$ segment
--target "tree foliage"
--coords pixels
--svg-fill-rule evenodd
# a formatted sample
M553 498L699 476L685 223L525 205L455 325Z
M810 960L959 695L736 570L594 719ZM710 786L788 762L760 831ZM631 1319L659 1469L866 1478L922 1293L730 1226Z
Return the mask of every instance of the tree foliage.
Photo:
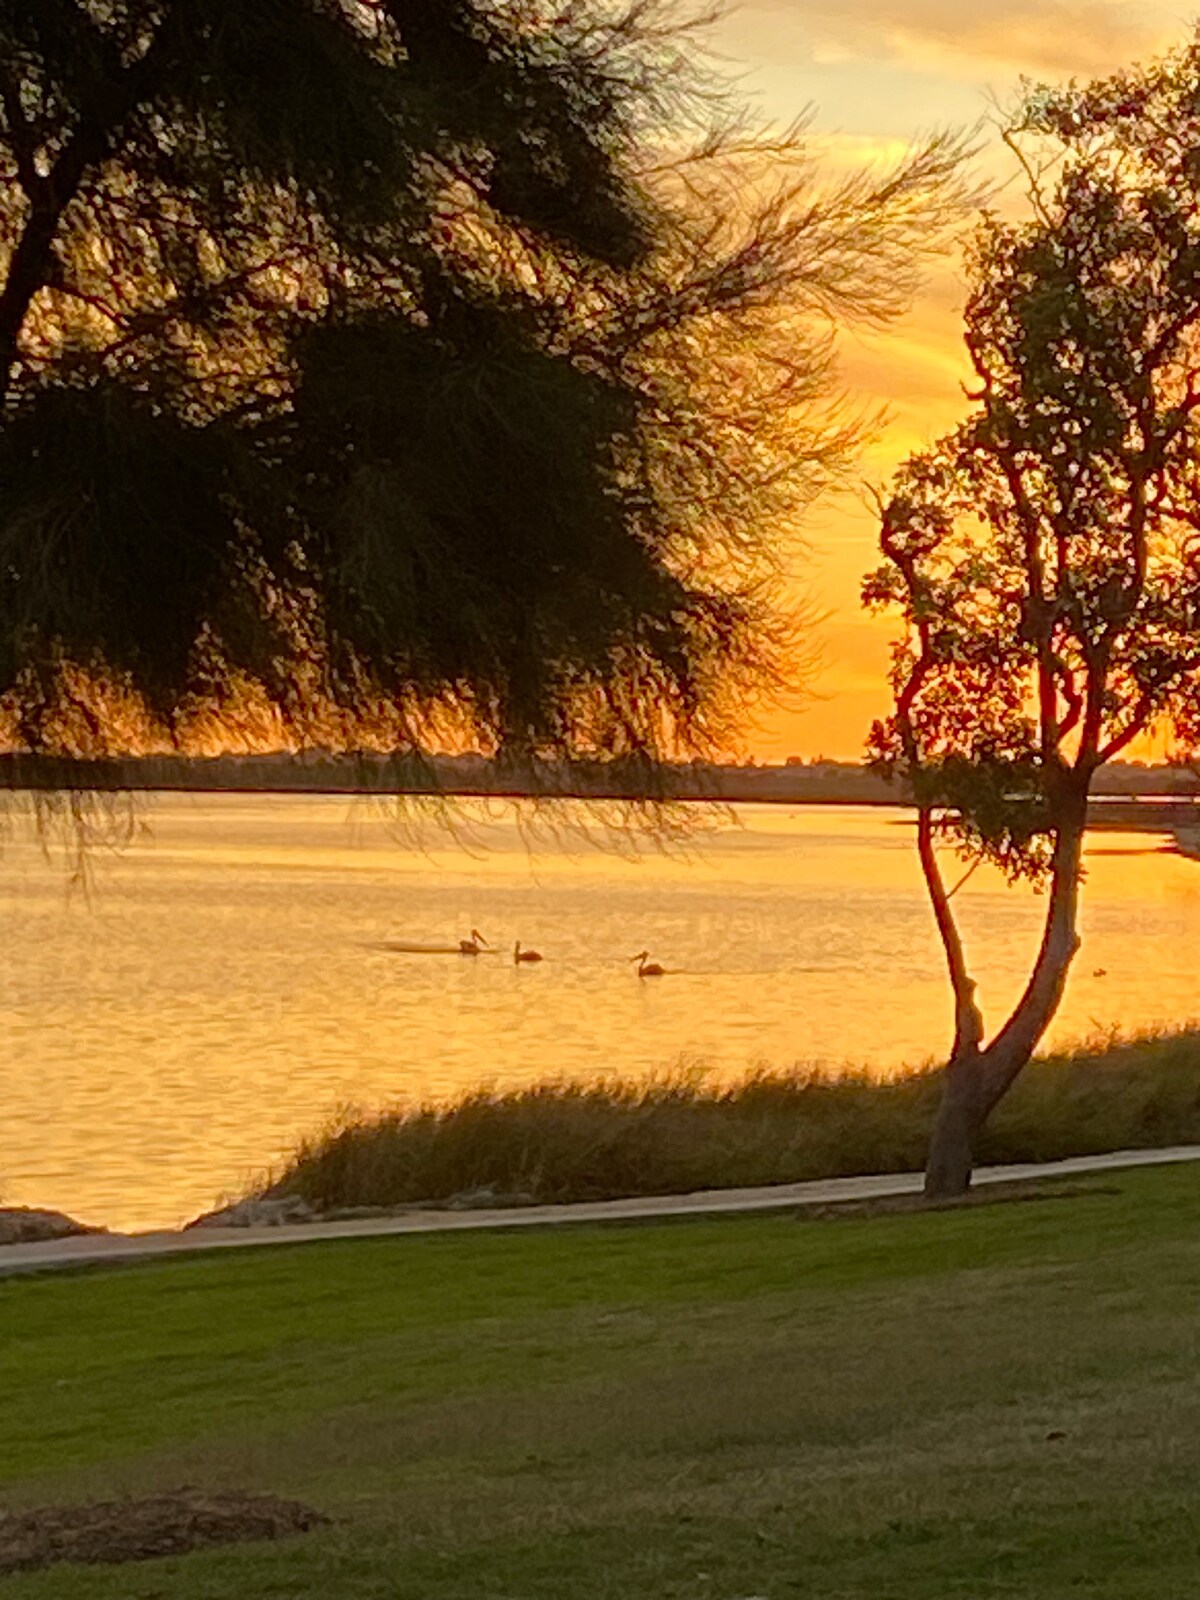
M1030 90L1005 134L1030 180L1030 214L1021 222L987 217L973 249L965 339L978 380L969 417L951 434L905 464L880 512L883 564L864 585L868 604L899 609L906 627L893 661L894 713L872 731L874 759L909 778L920 805L922 859L954 982L958 1019L955 1052L968 1124L978 1125L1023 1065L1054 1013L1075 947L1081 844L1089 788L1096 770L1152 729L1194 742L1200 718L1200 44L1167 60L1080 87ZM1037 963L1018 1007L986 1046L965 954L932 845L948 836L966 856L1048 884L1046 924Z
M0 693L19 747L91 755L128 743L112 707L133 700L158 736L184 740L199 711L252 698L271 707L282 736L354 743L372 730L396 744L440 733L526 754L632 755L711 743L738 695L770 678L781 622L772 597L772 543L845 456L855 429L828 411L831 321L894 314L954 207L959 144L934 138L896 170L825 183L807 163L802 133L758 134L705 61L693 13L661 0L0 0Z

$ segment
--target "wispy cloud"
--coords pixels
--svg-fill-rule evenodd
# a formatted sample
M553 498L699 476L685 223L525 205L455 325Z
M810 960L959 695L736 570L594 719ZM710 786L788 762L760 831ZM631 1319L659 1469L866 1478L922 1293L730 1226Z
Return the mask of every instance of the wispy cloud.
M766 102L783 121L790 109L811 99L821 108L812 136L812 155L831 182L865 166L884 168L898 159L919 126L969 123L987 108L981 91L1013 84L1018 74L1055 79L1104 75L1187 40L1188 9L1171 0L742 0L723 34L734 59L751 62ZM827 620L816 632L824 661L814 699L803 712L781 712L766 720L753 742L765 752L784 755L794 750L856 757L868 724L887 710L886 666L895 621L864 615L857 604L861 574L878 562L876 521L861 492L827 498L807 520L811 562L797 582ZM962 268L950 258L931 276L908 318L877 336L847 333L842 342L842 374L849 394L864 405L883 407L889 420L860 462L860 481L882 487L902 461L954 425L969 409L962 385L970 376L961 335ZM1001 182L1012 175L997 140L986 145L981 165ZM1021 208L1019 181L995 202Z
M1157 51L1182 36L1181 14L1152 0L996 0L980 5L966 0L758 0L752 9L762 20L804 24L819 59L900 59L927 66L946 56L969 57L984 65L999 65L1036 75L1053 76L1102 74Z

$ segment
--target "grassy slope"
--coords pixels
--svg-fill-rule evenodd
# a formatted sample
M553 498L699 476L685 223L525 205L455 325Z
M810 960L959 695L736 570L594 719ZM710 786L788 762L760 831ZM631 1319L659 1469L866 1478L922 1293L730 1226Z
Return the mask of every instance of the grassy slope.
M1200 1577L1200 1173L1183 1167L1125 1175L1079 1197L958 1212L805 1223L779 1217L303 1246L0 1284L0 1501L19 1503L188 1483L266 1488L305 1498L340 1517L340 1525L293 1544L235 1549L120 1569L59 1569L7 1581L4 1600L229 1600L233 1596L393 1600L726 1600L753 1595L831 1600L1147 1600L1193 1592Z

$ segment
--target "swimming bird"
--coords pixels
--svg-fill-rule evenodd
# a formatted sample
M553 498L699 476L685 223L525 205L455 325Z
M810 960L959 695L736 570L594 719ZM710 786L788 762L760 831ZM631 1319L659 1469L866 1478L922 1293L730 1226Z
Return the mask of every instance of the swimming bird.
M513 960L515 964L541 962L544 958L537 950L528 949L523 950L519 940L515 943Z
M477 930L472 929L470 939L459 940L459 953L464 956L478 956L489 943Z
M648 951L644 951L629 960L639 962L638 973L639 978L655 977L665 975L665 970L658 962L648 962Z

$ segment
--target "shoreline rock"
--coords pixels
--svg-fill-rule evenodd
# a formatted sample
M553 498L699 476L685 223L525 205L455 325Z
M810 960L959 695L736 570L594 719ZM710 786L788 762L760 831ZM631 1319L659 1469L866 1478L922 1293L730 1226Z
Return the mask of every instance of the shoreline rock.
M234 1202L198 1216L184 1225L183 1231L205 1228L241 1228L281 1226L319 1221L322 1216L299 1196L280 1196L268 1198L253 1197Z
M60 1212L38 1208L15 1207L0 1209L0 1246L33 1243L75 1236L108 1234L109 1230L103 1227L87 1225Z
M457 1211L477 1209L517 1209L535 1206L540 1203L535 1196L525 1192L499 1190L490 1186L485 1186L453 1194L448 1198L425 1203L427 1208Z
M322 1209L295 1195L265 1195L246 1197L204 1213L183 1224L181 1231L214 1228L256 1228L383 1218L404 1215L412 1212L463 1211L478 1209L519 1209L540 1204L531 1194L482 1187L427 1201L375 1206L342 1206Z

